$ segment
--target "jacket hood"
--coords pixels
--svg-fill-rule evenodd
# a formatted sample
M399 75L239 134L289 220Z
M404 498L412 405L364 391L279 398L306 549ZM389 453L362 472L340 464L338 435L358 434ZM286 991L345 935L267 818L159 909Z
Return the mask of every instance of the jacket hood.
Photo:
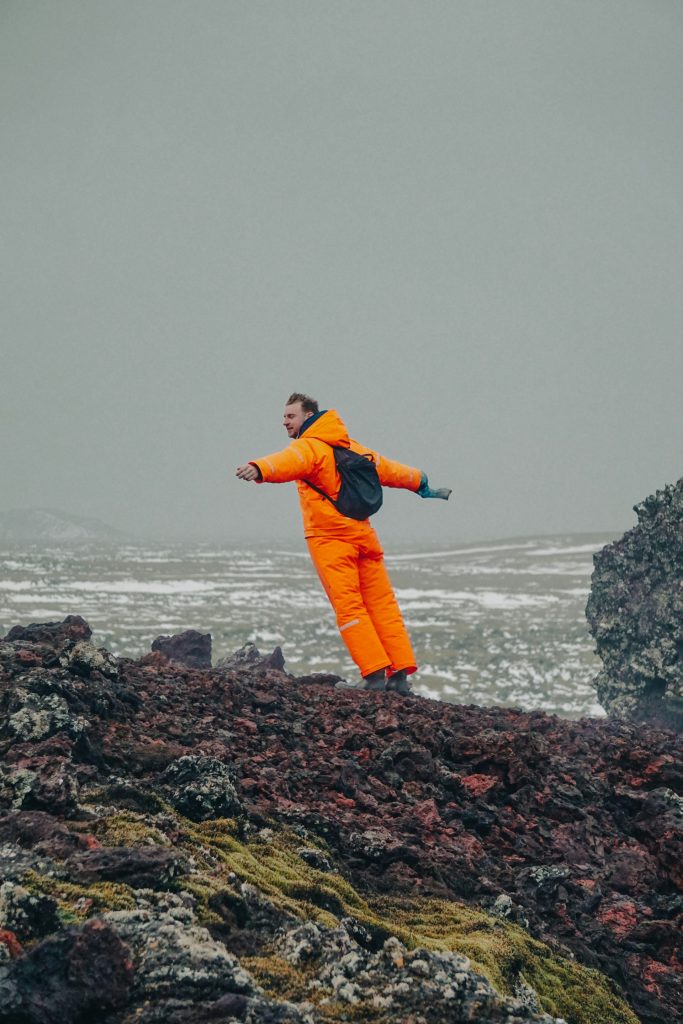
M324 410L311 417L303 424L298 436L300 438L305 434L307 439L316 439L335 446L349 448L350 440L347 429L339 414L334 410Z

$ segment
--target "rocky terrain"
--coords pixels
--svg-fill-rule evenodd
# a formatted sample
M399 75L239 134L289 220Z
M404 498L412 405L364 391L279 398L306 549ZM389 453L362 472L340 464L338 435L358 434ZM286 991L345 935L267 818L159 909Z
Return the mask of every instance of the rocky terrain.
M639 523L618 541L608 546L595 556L591 592L587 607L587 617L604 667L596 680L597 697L608 712L636 720L650 721L683 731L683 483L682 479L650 496L634 508Z
M538 713L448 705L413 697L335 689L335 676L291 677L278 650L264 658L251 646L210 669L209 637L160 638L156 650L138 660L118 659L93 644L87 622L71 616L64 623L13 629L0 644L0 1016L2 1024L277 1022L367 1021L371 1022L566 1021L570 1024L658 1024L683 1017L681 972L683 772L680 735L620 719L568 721Z

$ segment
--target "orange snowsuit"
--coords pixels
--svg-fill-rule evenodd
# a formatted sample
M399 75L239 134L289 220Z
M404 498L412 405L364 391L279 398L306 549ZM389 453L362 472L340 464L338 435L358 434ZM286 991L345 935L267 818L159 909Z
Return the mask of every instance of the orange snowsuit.
M418 491L422 476L421 470L387 459L349 438L346 427L335 410L327 410L305 422L299 436L285 449L250 462L260 470L261 482L279 483L297 481L305 535L310 553L326 593L334 609L340 634L363 677L387 666L390 675L404 668L408 675L416 670L415 656L384 564L382 547L369 521L358 521L341 515L332 504L304 481L309 480L333 499L338 497L340 482L331 445L350 448L354 452L372 456L382 485Z

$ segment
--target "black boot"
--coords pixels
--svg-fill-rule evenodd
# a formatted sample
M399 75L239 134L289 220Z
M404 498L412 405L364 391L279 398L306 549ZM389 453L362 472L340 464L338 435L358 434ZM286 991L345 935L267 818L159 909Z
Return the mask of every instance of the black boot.
M384 668L376 671L368 675L363 678L362 689L373 691L384 691L386 687L386 669Z
M386 669L384 668L364 676L360 684L345 680L341 680L335 684L335 689L358 689L370 691L381 692L385 690L386 686Z
M408 680L406 670L402 669L391 675L387 682L386 687L387 691L394 691L404 696L412 694L412 690Z

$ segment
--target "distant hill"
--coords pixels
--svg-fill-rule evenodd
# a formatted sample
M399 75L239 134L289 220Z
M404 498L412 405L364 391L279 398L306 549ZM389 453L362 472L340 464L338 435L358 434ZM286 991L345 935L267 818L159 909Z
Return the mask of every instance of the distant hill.
M37 509L16 509L0 513L0 543L8 544L31 543L61 543L69 545L100 541L118 542L128 539L126 534L96 519L78 516L53 509L39 508Z

